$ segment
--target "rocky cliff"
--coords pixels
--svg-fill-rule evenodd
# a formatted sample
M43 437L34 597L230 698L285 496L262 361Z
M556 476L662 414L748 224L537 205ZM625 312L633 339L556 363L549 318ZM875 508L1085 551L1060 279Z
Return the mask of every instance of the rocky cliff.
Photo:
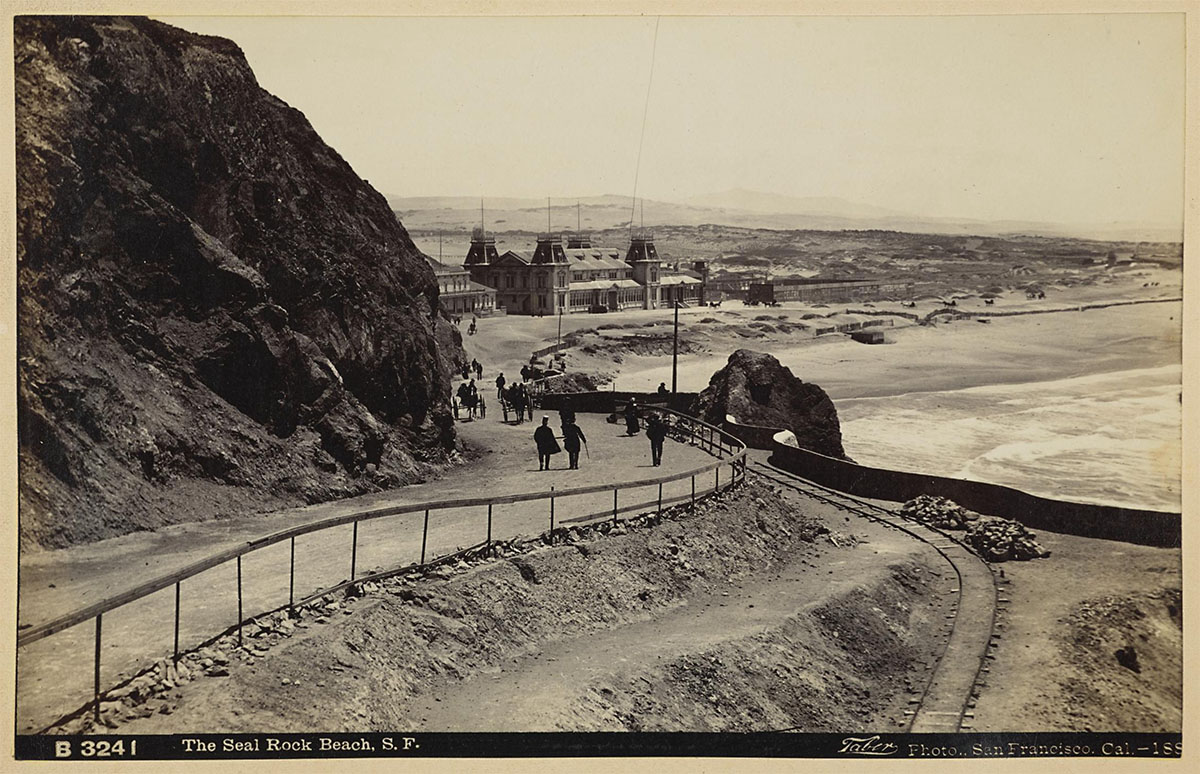
M795 434L800 447L833 457L845 458L836 408L824 390L815 384L803 382L771 355L740 348L731 355L725 367L713 374L708 386L697 397L690 411L711 424L720 424L728 414L743 424L789 429Z
M231 41L196 35L145 18L19 17L15 22L20 501L22 546L59 546L167 524L343 496L415 481L454 446L447 366L461 355L461 339L439 315L435 278L385 200L320 139L303 115L259 87L240 49Z

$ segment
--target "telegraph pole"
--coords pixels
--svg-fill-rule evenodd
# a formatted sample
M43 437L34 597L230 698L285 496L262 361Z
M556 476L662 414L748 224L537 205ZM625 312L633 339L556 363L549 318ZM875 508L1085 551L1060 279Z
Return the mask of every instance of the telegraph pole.
M672 381L671 392L673 396L677 391L677 366L678 348L679 302L677 297L674 302L674 319L673 342L672 371Z

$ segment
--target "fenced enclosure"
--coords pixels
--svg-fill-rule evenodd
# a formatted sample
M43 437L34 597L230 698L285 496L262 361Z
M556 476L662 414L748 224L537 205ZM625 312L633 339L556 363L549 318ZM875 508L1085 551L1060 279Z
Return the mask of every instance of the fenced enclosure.
M669 408L656 406L645 409L666 419L673 440L694 445L714 458L713 462L681 472L625 482L369 508L287 528L217 552L198 561L18 633L18 718L22 703L50 691L55 714L38 722L44 728L90 708L98 723L104 697L164 659L177 664L182 654L232 634L241 645L245 624L255 618L296 607L350 586L454 560L466 553L489 552L496 541L539 535L552 544L571 526L594 523L696 501L744 479L747 447L730 433ZM21 675L20 662L46 664L32 682ZM90 671L77 668L90 661Z

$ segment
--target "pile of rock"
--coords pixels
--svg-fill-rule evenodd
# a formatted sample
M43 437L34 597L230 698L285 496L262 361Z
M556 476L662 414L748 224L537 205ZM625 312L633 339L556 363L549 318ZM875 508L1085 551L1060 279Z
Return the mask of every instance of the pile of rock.
M921 495L903 504L899 510L901 516L939 529L965 529L980 518L979 514L968 510L948 499L940 496Z
M1035 534L1018 522L1002 518L984 517L973 524L965 536L965 542L975 550L986 561L995 562L1036 559L1049 556L1050 552L1041 547L1035 540Z

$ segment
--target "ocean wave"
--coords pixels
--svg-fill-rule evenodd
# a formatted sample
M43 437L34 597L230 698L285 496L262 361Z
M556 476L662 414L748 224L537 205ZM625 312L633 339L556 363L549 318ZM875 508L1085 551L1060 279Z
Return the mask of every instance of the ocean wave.
M988 386L837 402L847 454L864 464L1005 484L1036 494L1063 499L1140 508L1176 510L1180 509L1181 413L1178 365L1083 376L1046 382Z

